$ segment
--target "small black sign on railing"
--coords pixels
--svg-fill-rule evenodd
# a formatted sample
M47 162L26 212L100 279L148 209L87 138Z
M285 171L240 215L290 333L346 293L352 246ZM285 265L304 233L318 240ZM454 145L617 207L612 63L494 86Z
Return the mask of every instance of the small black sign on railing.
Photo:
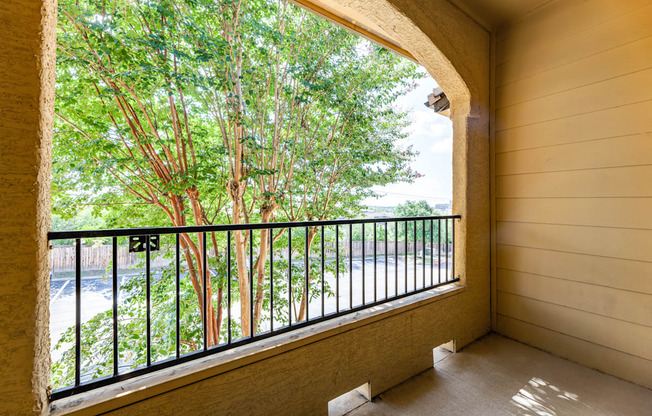
M129 236L129 253L138 252L142 252L146 251L146 244L149 236L150 251L158 251L160 247L160 235L151 235L147 236L146 235L142 236Z

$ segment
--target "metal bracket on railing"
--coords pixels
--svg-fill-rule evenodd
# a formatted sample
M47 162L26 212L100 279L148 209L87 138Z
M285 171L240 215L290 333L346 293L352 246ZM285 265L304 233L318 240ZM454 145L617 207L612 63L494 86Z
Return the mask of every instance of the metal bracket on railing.
M160 235L152 235L146 236L129 236L129 253L138 252L142 252L146 251L146 245L149 237L149 241L150 251L158 251L160 247Z

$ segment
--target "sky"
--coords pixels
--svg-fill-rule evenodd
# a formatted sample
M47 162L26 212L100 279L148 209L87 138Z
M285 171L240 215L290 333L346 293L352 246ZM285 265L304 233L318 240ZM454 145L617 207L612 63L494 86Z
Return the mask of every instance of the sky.
M424 199L432 206L439 203L449 203L452 199L452 122L446 117L438 114L424 105L428 95L437 85L434 79L429 76L418 81L419 86L397 100L397 105L411 113L411 125L407 130L409 136L404 140L399 141L397 145L403 148L411 145L419 154L411 165L412 169L425 176L418 178L411 184L401 183L373 187L382 197L365 199L363 203L370 206L395 206L409 200L419 201Z

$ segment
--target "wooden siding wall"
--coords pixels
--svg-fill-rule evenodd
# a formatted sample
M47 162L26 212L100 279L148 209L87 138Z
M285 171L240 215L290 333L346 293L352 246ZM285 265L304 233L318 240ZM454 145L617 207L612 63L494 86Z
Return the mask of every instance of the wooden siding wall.
M495 100L495 270L496 331L630 381L652 388L652 0L558 0L496 31Z

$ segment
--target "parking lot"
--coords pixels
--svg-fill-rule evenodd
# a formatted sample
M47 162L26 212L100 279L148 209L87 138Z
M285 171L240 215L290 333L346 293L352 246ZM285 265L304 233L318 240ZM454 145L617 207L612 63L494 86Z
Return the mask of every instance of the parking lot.
M379 256L375 263L373 258L366 258L364 264L365 304L385 298L386 293L390 297L397 293L396 288L398 282L398 293L405 293L406 283L408 291L413 290L416 276L416 289L422 288L424 280L427 286L438 281L440 274L438 266L434 263L432 269L428 261L424 266L421 262L417 262L415 271L413 258L407 258L407 279L405 258L399 258L398 263L390 256L386 265L383 256ZM50 333L53 347L64 331L75 324L75 280L71 273L52 276L50 288ZM112 277L96 272L82 275L81 296L81 315L83 323L97 314L109 310L112 306ZM335 312L338 303L341 310L362 305L363 299L362 293L363 273L361 259L353 259L353 275L346 264L346 272L339 276L339 303L335 296L324 298L324 310L326 314ZM309 307L309 316L314 317L321 314L321 296L311 300ZM131 278L139 274L139 271L120 271L119 276L119 288ZM335 275L327 274L325 280L334 292L337 286ZM232 317L239 320L239 305L235 302L232 306ZM441 280L445 280L446 264L441 264ZM387 293L384 287L387 275ZM119 300L125 293L119 293ZM349 295L353 287L353 296ZM53 354L53 361L58 358ZM451 269L449 264L449 274Z

